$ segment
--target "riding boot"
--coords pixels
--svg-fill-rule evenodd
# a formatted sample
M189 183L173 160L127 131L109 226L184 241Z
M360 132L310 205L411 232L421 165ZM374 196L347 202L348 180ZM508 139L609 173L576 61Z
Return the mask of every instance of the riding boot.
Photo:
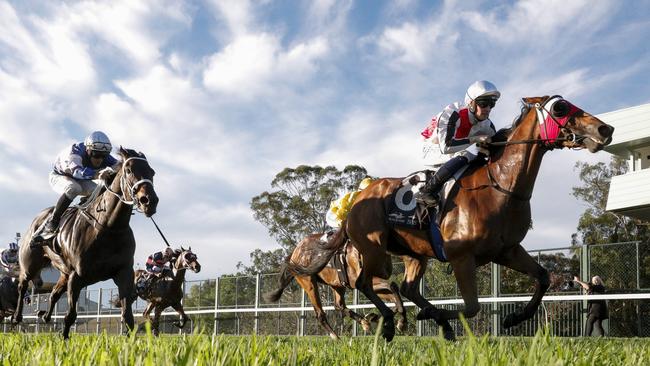
M40 245L45 241L51 239L55 235L59 225L60 220L63 214L72 202L74 200L68 198L64 193L59 199L50 217L46 223L38 234L34 236L30 244L32 246L36 246Z
M435 206L438 202L438 195L440 190L446 181L450 178L459 170L468 163L468 159L463 156L458 156L451 159L441 166L430 179L429 179L416 197L417 200L429 206Z

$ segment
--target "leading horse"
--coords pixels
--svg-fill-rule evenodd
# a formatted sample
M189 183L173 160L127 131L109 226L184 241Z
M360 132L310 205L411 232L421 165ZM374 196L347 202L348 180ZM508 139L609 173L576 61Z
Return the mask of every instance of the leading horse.
M30 247L31 237L49 216L53 208L51 207L41 212L33 221L22 241L19 257L21 271L18 280L19 298L23 298L26 291L28 281L36 277L45 266L51 263L61 274L51 293L49 308L43 319L50 321L54 306L62 294L67 290L69 308L64 320L63 338L68 339L70 329L77 316L76 307L80 292L83 287L112 278L118 288L122 311L122 319L129 329L133 329L134 321L131 306L133 299L129 295L133 293L133 260L135 249L135 238L129 225L134 206L148 217L152 216L156 211L158 199L153 186L154 171L143 154L133 150L120 148L121 166L111 178L111 182L106 182L83 206L68 209L62 219L57 234L43 246ZM13 319L14 323L19 323L22 319L23 303L19 301Z
M508 314L502 322L506 329L533 317L549 285L549 273L526 252L521 243L531 225L530 199L544 154L556 148L586 148L594 154L610 143L614 128L558 96L522 98L522 110L512 127L497 134L503 141L490 146L490 158L486 165L471 168L458 182L457 192L448 199L441 212L442 216L440 227L446 255L450 263L464 302L464 307L459 310L438 309L428 302L419 291L418 285L424 274L429 258L435 257L425 231L391 226L386 221L386 208L391 195L400 184L401 178L387 178L377 180L359 194L348 216L344 229L361 254L363 263L362 272L357 281L357 288L375 304L384 318L383 337L390 341L394 335L393 313L372 290L372 275L379 273L388 254L402 255L405 260L405 276L400 289L402 294L421 308L418 319L433 319L442 327L447 340L456 338L448 320L458 318L461 313L469 319L480 311L476 274L477 266L493 262L526 274L536 281L534 294L524 309ZM341 244L343 240L334 240L324 246L322 260L307 267L295 266L294 270L307 274L315 272Z

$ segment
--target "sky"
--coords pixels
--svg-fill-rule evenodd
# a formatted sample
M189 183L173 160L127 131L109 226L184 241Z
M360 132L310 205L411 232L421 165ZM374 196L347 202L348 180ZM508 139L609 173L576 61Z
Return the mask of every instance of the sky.
M143 151L156 172L154 183L160 201L155 219L172 244L191 246L203 267L201 274L188 274L188 280L203 279L234 272L237 262L248 263L249 253L256 248L267 250L279 247L254 217L249 205L252 197L271 189L270 182L281 169L303 165L362 165L374 176L402 176L422 168L420 132L445 105L461 100L469 83L485 78L498 86L503 95L490 116L497 128L509 126L519 110L520 97L560 94L589 113L597 114L650 102L650 48L646 47L650 29L650 2L605 0L454 1L240 0L184 1L0 1L0 203L0 243L11 241L16 232L25 232L36 214L58 200L47 179L57 152L96 130L104 131L115 145ZM571 188L579 184L575 162L610 161L609 153L557 150L545 155L532 199L533 228L523 242L527 249L567 246L585 205L571 196ZM165 246L150 220L137 213L131 221L137 242L136 263L144 264L147 255Z

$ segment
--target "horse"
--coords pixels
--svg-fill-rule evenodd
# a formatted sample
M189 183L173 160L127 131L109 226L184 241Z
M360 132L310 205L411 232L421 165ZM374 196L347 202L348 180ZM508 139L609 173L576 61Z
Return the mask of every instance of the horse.
M331 338L335 340L340 338L329 324L321 303L318 287L318 283L324 283L332 289L335 299L334 305L337 311L360 324L366 332L370 330L370 322L376 320L376 314L370 314L366 318L346 307L345 300L346 289L353 289L361 269L361 263L358 250L352 245L346 245L342 251L344 258L347 281L341 279L336 268L330 264L326 265L318 274L309 276L303 276L292 273L287 265L283 266L279 279L279 288L264 295L266 302L277 302L285 289L294 277L307 294L322 328L326 330ZM398 330L403 331L407 325L406 313L396 282L388 283L387 278L373 277L373 291L383 298L394 303L396 307L396 311L400 316L397 323ZM302 263L315 259L311 256L312 249L322 244L323 233L316 233L308 236L301 240L287 260ZM392 262L389 256L384 264L388 273L392 270Z
M191 247L186 250L182 246L181 249L176 249L173 258L175 258L172 268L174 272L173 277L155 278L150 284L147 289L141 291L137 285L138 281L143 280L143 276L147 275L146 270L136 270L134 273L134 284L137 296L148 302L147 306L143 312L143 318L151 324L153 334L157 336L159 333L159 319L161 314L164 309L171 306L181 317L181 321L172 323L179 328L183 328L189 318L185 313L181 301L184 295L183 285L187 268L191 270L195 273L199 273L201 269L201 265L197 260L197 256L191 251ZM151 320L150 313L154 309L154 318ZM122 304L118 302L113 304L119 308Z
M454 310L437 309L424 298L417 287L425 272L427 261L434 256L425 231L391 226L387 223L385 211L391 195L400 184L401 178L386 178L377 180L360 193L347 218L344 230L361 254L363 266L356 285L377 307L384 318L382 336L389 341L394 337L393 313L372 290L372 278L380 273L389 254L402 255L405 260L405 276L400 288L400 293L421 308L416 319L434 319L443 330L445 339L456 339L448 320L459 318L460 313L466 318L474 317L480 311L476 275L477 267L492 262L528 275L535 280L535 293L525 307L507 315L502 324L507 329L533 317L549 285L549 274L520 245L531 225L530 200L544 154L556 148L585 148L594 154L610 143L614 128L558 96L522 98L522 111L510 128L499 131L489 147L490 157L486 164L472 167L457 181L454 192L440 209L440 226L444 250L453 270L464 304L461 308ZM340 236L321 248L321 258L308 266L294 266L293 270L303 274L316 273L343 242L346 236Z
M15 311L18 301L18 297L17 286L16 282L13 277L7 276L3 276L0 280L0 319L4 319L5 317L13 315Z
M23 298L26 291L28 281L36 277L45 266L51 263L61 274L50 295L49 308L43 317L46 322L50 321L55 304L63 293L67 291L69 308L64 320L63 337L68 340L70 328L77 318L76 307L80 292L83 287L105 280L112 279L117 286L122 307L121 318L129 330L133 329L134 321L131 306L132 300L129 296L133 291L133 259L136 245L134 236L129 224L134 207L148 217L154 215L159 200L153 187L153 177L155 173L143 153L120 147L119 152L122 162L118 169L107 181L100 184L91 197L80 206L69 208L63 216L57 234L42 246L29 246L33 235L49 216L53 207L44 210L34 219L22 241L19 257L21 271L18 280L19 298ZM12 322L17 325L22 319L22 302L19 302Z

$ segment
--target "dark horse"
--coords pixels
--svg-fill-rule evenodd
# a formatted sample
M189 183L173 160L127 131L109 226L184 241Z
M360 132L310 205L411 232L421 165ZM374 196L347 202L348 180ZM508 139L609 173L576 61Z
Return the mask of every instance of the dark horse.
M4 276L0 278L0 320L6 317L14 314L18 301L17 285L15 280L9 276Z
M63 338L69 338L69 331L77 316L76 307L80 291L83 287L112 278L118 288L122 309L122 319L129 329L133 329L134 321L131 306L133 300L129 295L133 293L133 260L135 248L135 239L129 224L134 206L148 217L155 213L158 201L153 185L153 177L155 173L142 153L131 150L120 148L119 153L123 161L121 166L101 190L95 198L90 198L83 208L69 208L61 221L57 235L43 246L31 248L29 244L34 233L49 216L53 208L49 208L43 211L35 218L22 241L19 258L21 270L18 284L19 298L23 298L29 281L40 273L41 269L51 263L61 274L50 295L49 309L43 318L47 323L51 318L53 309L62 294L67 290L69 308L64 320ZM22 320L22 302L19 302L13 318L15 324Z
M454 339L454 334L448 320L458 318L461 312L467 319L474 316L480 311L476 277L476 267L493 262L526 274L536 281L534 296L525 307L507 315L502 323L506 329L531 318L535 313L549 285L549 274L520 245L531 225L530 199L544 153L556 148L586 148L594 154L610 143L614 128L558 97L523 98L522 112L510 129L499 131L503 143L493 143L488 164L469 170L459 181L457 191L442 209L441 230L446 254L451 265L465 305L462 311L438 309L428 302L418 290L418 285L424 274L428 259L434 256L425 231L390 226L385 218L386 206L392 193L400 183L401 179L378 179L360 193L348 216L345 228L347 234L360 252L364 264L356 286L378 307L384 319L383 336L389 341L394 335L393 313L372 290L372 277L381 272L388 253L402 255L405 260L405 277L400 289L402 294L421 308L418 319L433 319L443 328L446 339ZM306 274L317 272L328 258L346 238L331 241L324 248L320 262L294 269Z
M154 278L149 286L143 291L138 291L136 295L149 302L143 313L145 320L150 322L152 326L152 331L154 335L158 335L159 331L159 321L162 311L166 308L171 306L181 317L181 321L173 324L182 329L189 318L185 313L181 301L183 297L183 285L185 278L186 270L189 269L195 273L199 273L201 269L201 265L197 260L197 256L191 251L191 247L186 250L182 246L180 250L175 250L173 268L174 274L172 277ZM146 270L136 270L134 277L134 284L138 283L142 276L146 275ZM154 313L154 318L150 319L150 314L153 309ZM118 302L113 304L119 308L122 304Z
M320 325L326 330L332 339L340 339L336 333L329 324L321 302L317 283L324 283L332 288L335 298L334 307L344 315L352 319L361 325L365 331L370 331L370 321L375 320L376 314L370 314L366 318L346 307L345 300L346 289L353 289L361 269L361 264L358 250L352 245L346 245L343 250L348 283L341 281L336 268L328 264L316 275L303 276L292 273L289 266L283 266L279 280L279 288L266 294L265 299L270 302L277 302L286 288L294 277L307 294L313 307ZM394 282L388 283L387 278L373 277L373 290L381 297L394 303L396 307L396 312L400 314L400 319L398 319L397 327L401 332L406 328L407 322L406 312L397 286ZM307 235L295 248L288 260L295 263L304 263L314 260L311 254L317 254L312 249L321 246L323 233ZM392 272L392 262L388 256L383 273Z

